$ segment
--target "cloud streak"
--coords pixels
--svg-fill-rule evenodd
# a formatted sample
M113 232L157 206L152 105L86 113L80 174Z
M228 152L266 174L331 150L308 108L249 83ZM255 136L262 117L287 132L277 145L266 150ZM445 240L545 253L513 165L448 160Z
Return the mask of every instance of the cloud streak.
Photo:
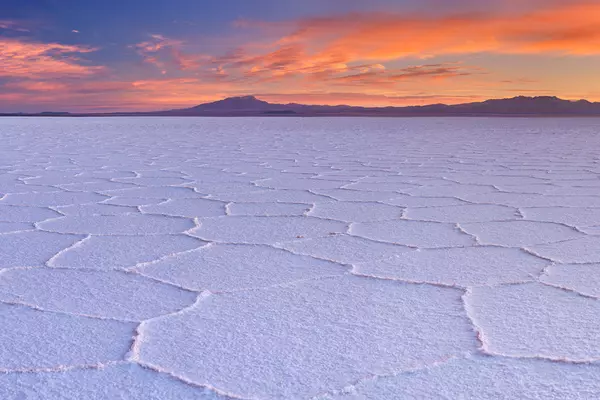
M9 38L0 38L0 77L36 79L48 79L60 77L89 76L104 70L103 66L88 66L83 64L75 54L79 54L93 52L94 48L53 43L35 43Z
M17 32L25 33L30 32L30 30L22 25L20 22L9 20L0 20L0 30L12 31Z
M375 60L382 61L408 57L420 58L451 54L493 53L504 54L527 54L556 53L574 55L600 54L600 4L596 2L573 3L516 14L468 14L434 17L423 15L381 14L352 14L334 17L303 19L286 23L292 32L280 38L276 43L280 46L292 46L300 44L307 48L311 46L314 57L336 57L341 60ZM268 30L270 25L259 21L256 27ZM252 22L246 22L240 26L252 27ZM276 30L282 30L282 23L277 23Z

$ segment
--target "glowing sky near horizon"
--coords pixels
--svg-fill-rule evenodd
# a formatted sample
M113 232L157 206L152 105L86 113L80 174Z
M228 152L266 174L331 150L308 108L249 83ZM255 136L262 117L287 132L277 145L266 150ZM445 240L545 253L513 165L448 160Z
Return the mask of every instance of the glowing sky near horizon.
M99 2L71 0L3 0L0 12L0 112L27 111L86 111L153 110L185 107L230 96L254 94L267 101L376 106L466 102L520 95L548 95L571 99L600 100L600 1L536 0L477 1L473 0L315 0L293 1L269 0L227 0L219 2L204 0L107 0Z

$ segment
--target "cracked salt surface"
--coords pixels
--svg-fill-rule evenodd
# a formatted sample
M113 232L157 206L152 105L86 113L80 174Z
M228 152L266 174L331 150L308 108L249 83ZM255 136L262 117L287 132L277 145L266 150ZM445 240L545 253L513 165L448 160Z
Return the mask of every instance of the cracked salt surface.
M25 372L40 369L57 369L68 366L91 365L122 359L129 349L136 323L97 319L38 310L30 307L6 304L0 304L0 324L3 328L0 332L0 372L20 371Z
M150 262L178 253L194 249L203 246L206 242L184 235L154 235L150 236L90 236L70 247L63 250L48 261L47 266L56 267L82 269L96 269L100 270L123 269L136 266L137 264Z
M213 200L199 199L176 199L174 200L168 200L162 203L151 205L141 206L140 210L144 213L152 214L187 217L208 217L226 215L225 210L225 203Z
M286 203L270 203L231 203L227 205L227 209L228 215L253 216L301 216L306 214L310 210L310 206L306 204Z
M406 219L427 221L465 223L468 222L483 222L509 220L513 220L517 218L517 209L495 205L461 205L459 206L431 207L411 208L406 209L404 215Z
M307 215L312 216L348 222L365 222L382 220L397 219L401 218L403 213L403 209L398 207L379 203L363 202L345 202L338 201L326 203L326 202L316 204Z
M190 234L205 240L226 243L269 244L293 240L297 238L325 237L329 235L346 231L347 224L339 222L309 217L294 217L290 216L278 217L263 217L231 216L224 218L202 218L199 228L194 229Z
M600 123L594 119L217 119L123 118L81 119L3 118L0 122L0 398L5 399L423 399L600 399L599 305L600 215Z
M561 288L574 291L582 294L600 299L600 264L562 264L560 265L553 265L546 268L544 275L539 278L543 282Z
M176 378L129 363L122 363L91 369L73 369L62 371L0 374L0 398L20 400L79 399L94 400L98 399L149 400L166 400L170 399L185 400L228 400L230 397L218 395L213 391L192 386Z
M350 264L360 262L366 262L372 260L378 260L391 257L405 252L412 251L409 247L371 241L362 238L345 235L336 235L331 237L311 239L303 239L282 244L281 247L295 253L308 255L322 259L330 260L344 264Z
M507 399L535 400L544 399L576 400L597 398L600 388L598 377L600 365L579 365L555 363L539 360L524 360L499 357L473 357L462 359L456 359L427 368L417 370L396 375L366 379L337 393L316 397L320 400L368 400L391 399Z
M5 233L10 233L22 231L27 230L31 230L35 229L34 225L30 223L18 222L1 222L0 220L0 234Z
M357 277L346 276L297 283L261 290L209 296L192 308L180 314L153 320L143 325L139 359L144 364L171 370L196 382L211 383L227 392L246 397L287 398L304 398L316 395L331 387L340 387L367 374L386 374L398 369L416 367L474 350L474 335L460 301L460 291L424 285L414 285ZM163 342L164 346L150 346L152 342ZM228 339L222 342L224 333Z
M0 268L5 268L25 266L42 266L51 257L63 249L69 247L79 240L84 236L35 231L25 231L3 234L0 238Z
M262 245L211 245L206 247L173 256L153 263L149 263L136 269L141 274L195 290L226 291L265 287L295 281L342 274L349 269L338 264L302 256L295 256L285 251Z
M75 215L118 215L138 212L137 208L132 206L123 206L100 203L91 203L89 204L84 204L63 206L53 207L53 209L66 216Z
M190 219L160 215L149 215L129 214L127 215L99 215L69 216L49 220L38 223L38 227L45 231L63 233L83 233L99 235L149 235L181 233L195 227L195 223Z
M411 281L464 287L528 281L539 275L548 263L519 249L513 249L479 246L479 247L445 249L425 249L402 254L386 259L358 264L356 272L365 275Z
M0 220L4 222L39 222L44 220L62 216L59 212L49 209L50 208L36 207L6 206L2 204L2 200L0 200Z
M96 202L106 199L108 197L96 193L76 192L57 191L55 192L21 193L7 193L2 200L2 204L22 206L55 206Z
M159 186L155 187L137 187L131 188L101 191L102 194L115 197L136 198L151 198L174 199L199 198L203 195L202 194L195 192L192 188L167 186Z
M600 349L597 344L600 331L598 320L600 316L600 302L557 288L535 283L495 287L482 287L472 288L465 299L468 310L475 324L479 327L484 351L491 354L519 357L534 358L573 362L596 362L600 360Z
M223 201L232 202L273 202L314 204L316 202L321 201L327 198L306 190L282 190L268 189L268 190L245 192L245 191L226 193L212 193L209 198Z
M556 224L549 222L541 222L521 220L517 221L492 222L482 223L461 223L460 226L462 230L469 234L476 236L479 243L486 245L494 245L510 247L520 247L530 245L553 243L582 237L584 235L572 227L561 224Z
M169 314L194 303L197 294L141 276L119 271L94 271L84 270L74 271L66 269L41 269L16 269L5 271L0 282L0 302L26 304L46 310L75 314L133 321L139 321L165 314ZM148 293L152 293L153 297L148 297Z
M378 241L393 243L422 248L440 248L469 246L474 244L474 239L460 231L455 225L447 223L441 223L426 221L396 220L392 221L372 222L351 224L350 233L356 236Z
M530 247L531 250L536 254L556 262L567 263L595 263L600 262L600 236L588 236L583 238L564 241L559 243L539 245Z

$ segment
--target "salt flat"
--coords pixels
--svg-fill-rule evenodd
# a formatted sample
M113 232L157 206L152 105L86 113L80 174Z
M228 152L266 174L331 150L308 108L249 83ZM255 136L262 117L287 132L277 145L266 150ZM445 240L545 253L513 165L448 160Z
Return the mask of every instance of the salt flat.
M0 128L0 399L45 399L600 399L600 119L435 118L431 119L334 118L2 118Z

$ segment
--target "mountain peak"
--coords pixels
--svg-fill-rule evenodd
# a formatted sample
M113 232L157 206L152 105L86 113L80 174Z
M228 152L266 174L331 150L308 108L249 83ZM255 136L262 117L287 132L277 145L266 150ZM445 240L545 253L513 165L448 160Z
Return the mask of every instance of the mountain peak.
M235 100L254 101L262 101L253 95L246 95L244 96L234 96L223 99L224 100Z
M192 108L193 110L212 111L219 111L234 110L238 111L242 110L251 111L261 111L269 108L270 104L251 95L243 96L230 97L217 101L196 106Z

